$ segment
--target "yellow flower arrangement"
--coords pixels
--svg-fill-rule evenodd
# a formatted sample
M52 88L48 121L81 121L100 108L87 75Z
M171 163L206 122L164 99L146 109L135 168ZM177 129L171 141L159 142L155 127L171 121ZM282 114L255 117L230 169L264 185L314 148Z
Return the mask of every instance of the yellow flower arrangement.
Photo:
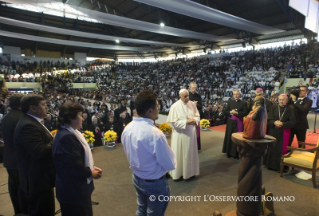
M88 143L92 143L93 144L95 140L93 132L87 130L82 133L82 134L85 138L87 142Z
M108 131L104 133L104 140L107 142L112 142L116 141L117 137L117 133L111 130L108 130Z
M200 122L200 126L206 128L207 128L211 125L210 124L209 120L206 119L202 119Z
M160 123L159 129L163 132L167 132L171 131L171 129L170 125L166 123L162 123L161 125Z
M54 137L58 131L57 128L56 130L53 130L50 132Z

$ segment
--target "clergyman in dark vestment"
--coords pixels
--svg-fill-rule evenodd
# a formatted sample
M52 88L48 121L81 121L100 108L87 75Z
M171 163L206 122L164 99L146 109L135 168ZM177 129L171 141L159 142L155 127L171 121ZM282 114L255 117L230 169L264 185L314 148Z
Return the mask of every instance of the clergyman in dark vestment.
M202 109L202 101L201 97L197 92L196 94L197 84L195 82L191 82L189 85L189 90L190 88L189 95L189 100L194 102L196 105L198 111L201 111ZM197 131L197 140L198 150L201 150L200 132L200 124L198 124L196 129ZM203 118L203 116L200 117Z
M243 130L243 117L247 115L248 111L246 102L241 100L240 99L241 94L239 90L234 90L233 93L234 100L229 100L226 107L224 111L225 117L228 117L227 122L225 135L222 152L227 154L228 157L231 157L238 158L238 154L236 146L232 143L231 139L232 133L237 132L242 132Z
M296 123L295 108L291 105L287 104L288 100L288 96L285 94L281 94L279 97L279 104L272 107L268 113L268 135L274 136L278 140L275 144L268 146L267 153L265 154L263 163L269 169L280 171L280 164L281 156L287 153L287 146L289 145L291 137L290 136L291 129Z

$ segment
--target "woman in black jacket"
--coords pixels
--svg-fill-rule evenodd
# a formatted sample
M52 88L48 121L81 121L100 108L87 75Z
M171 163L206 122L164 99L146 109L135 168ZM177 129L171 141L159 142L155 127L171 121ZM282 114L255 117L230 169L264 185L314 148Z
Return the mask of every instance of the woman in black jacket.
M93 179L99 179L102 175L102 170L94 166L94 162L90 148L83 135L78 131L82 126L83 117L82 116L83 108L80 104L69 102L63 105L60 110L58 120L59 125L58 126L59 129L55 137L53 148L53 161L56 171L56 195L61 207L62 216L89 216L93 215L92 211L91 196L94 189Z

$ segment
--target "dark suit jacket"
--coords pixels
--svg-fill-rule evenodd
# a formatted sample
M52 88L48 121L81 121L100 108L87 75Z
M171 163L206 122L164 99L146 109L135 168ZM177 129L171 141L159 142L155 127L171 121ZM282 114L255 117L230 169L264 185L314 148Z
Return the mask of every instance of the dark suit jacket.
M222 111L223 112L219 112L215 113L214 117L215 121L218 117L219 118L219 122L224 122L225 118L224 112Z
M53 138L43 125L31 116L24 114L17 125L14 134L14 144L18 161L19 174L20 180L20 186L24 192L32 194L50 189L54 187L55 183L55 170L53 165L52 154L52 150Z
M53 150L53 160L55 168L57 173L56 178L56 196L59 201L62 202L77 204L85 203L92 193L94 189L93 180L87 185L87 178L92 175L90 168L85 166L85 153L83 145L79 141L74 134L69 131L65 129L59 129L54 141Z
M131 113L133 110L134 108L135 110L135 102L136 101L132 100L130 102L130 107Z
M85 119L82 123L82 130L85 131L89 129L88 123L88 119Z
M130 116L125 116L127 117L123 119L121 116L118 120L114 121L114 130L117 134L118 138L118 142L121 142L121 136L124 129L123 127L127 125L127 124L131 122L131 120Z
M45 119L44 122L45 127L50 131L54 130L57 128L55 126L56 122L54 121L51 120L53 119L49 120Z
M303 102L297 101L296 103L292 103L293 107L294 106L297 118L297 123L294 127L294 128L299 129L308 129L309 127L307 119L307 116L312 105L312 100L307 97L306 97L301 101ZM298 120L299 118L299 122Z
M11 169L18 170L18 167L16 153L14 146L14 131L16 127L16 126L23 115L24 115L22 111L16 109L12 109L9 113L5 115L1 121L1 127L4 144L5 151L4 152L4 165L7 169Z
M195 91L194 95L193 93L189 91L189 100L193 101L197 101L197 104L196 105L198 110L202 110L202 100L201 96L197 93Z

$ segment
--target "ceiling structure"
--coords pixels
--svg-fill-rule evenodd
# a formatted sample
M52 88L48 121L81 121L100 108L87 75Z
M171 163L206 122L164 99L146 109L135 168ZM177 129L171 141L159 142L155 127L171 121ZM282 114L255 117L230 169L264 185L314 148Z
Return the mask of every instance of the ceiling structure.
M30 49L34 52L41 50L61 52L62 56L70 55L76 52L84 52L90 57L99 57L116 59L123 58L151 58L165 57L179 53L187 54L199 50L214 50L232 47L254 45L283 40L299 39L306 37L313 37L313 33L304 28L305 16L288 6L289 0L269 0L265 1L245 0L157 0L57 0L7 0L0 2L0 44L11 46L18 46L22 49Z

